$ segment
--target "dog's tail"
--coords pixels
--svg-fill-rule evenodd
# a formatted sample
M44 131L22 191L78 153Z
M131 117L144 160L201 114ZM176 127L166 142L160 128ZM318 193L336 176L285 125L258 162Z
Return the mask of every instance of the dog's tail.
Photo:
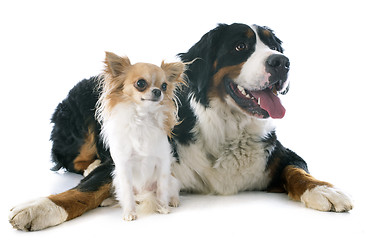
M137 214L140 215L146 215L151 214L156 212L163 213L169 213L169 209L167 209L160 204L156 196L156 193L151 191L146 191L148 192L141 193L137 195L135 199L138 203L137 208Z

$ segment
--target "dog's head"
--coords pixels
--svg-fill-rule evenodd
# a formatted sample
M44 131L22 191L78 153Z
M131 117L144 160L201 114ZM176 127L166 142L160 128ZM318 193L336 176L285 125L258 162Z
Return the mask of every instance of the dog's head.
M179 54L182 60L186 62L193 61L186 72L192 93L194 99L208 108L212 99L217 98L226 103L233 108L239 109L248 115L260 118L282 118L285 113L285 109L282 105L277 93L285 94L288 91L289 85L287 78L290 64L289 60L283 53L282 42L276 37L271 29L254 25L250 26L236 23L231 25L221 24L216 28L207 33L186 53Z
M174 97L174 92L177 85L182 79L182 75L185 69L185 64L181 63L182 62L169 63L162 62L160 67L147 63L141 63L131 64L129 58L118 56L110 52L106 52L106 57L105 61L106 65L103 90L106 94L106 98L110 100L110 102L116 103L124 101L129 101L138 104L149 105L154 103L163 104L164 101L171 101Z
M147 63L141 63L131 64L129 58L117 56L116 54L110 52L106 52L105 65L105 70L100 82L101 95L98 101L97 110L96 114L98 121L103 122L107 120L116 106L121 103L133 104L130 106L136 106L145 113L164 113L164 126L169 136L171 130L177 122L176 117L175 91L177 86L183 82L184 73L186 66L183 62L166 63L163 61L160 67Z

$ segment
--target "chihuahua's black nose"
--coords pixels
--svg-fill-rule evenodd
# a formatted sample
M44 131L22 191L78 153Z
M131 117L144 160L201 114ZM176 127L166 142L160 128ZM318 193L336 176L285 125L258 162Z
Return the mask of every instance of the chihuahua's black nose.
M154 97L159 98L161 95L161 90L157 89L153 89L152 92Z

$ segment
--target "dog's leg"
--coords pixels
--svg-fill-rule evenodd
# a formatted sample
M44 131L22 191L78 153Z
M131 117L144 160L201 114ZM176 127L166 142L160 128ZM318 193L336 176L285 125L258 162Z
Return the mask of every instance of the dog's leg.
M26 231L34 231L57 225L64 222L68 220L68 214L64 208L56 204L48 198L44 197L46 198L41 198L21 204L11 209L9 216L9 221L15 229Z
M170 176L169 191L169 196L170 200L169 202L169 206L174 207L178 207L180 203L179 196L181 185L181 184L174 176Z
M11 211L9 217L9 221L17 230L32 231L41 230L45 228L57 225L81 215L87 211L98 207L101 202L110 195L110 184L106 184L98 189L97 191L83 192L78 189L72 189L62 193L43 198L40 198L15 207Z
M116 169L114 173L114 177L113 182L114 183L116 196L121 205L123 209L123 219L127 221L131 221L137 219L136 209L132 181L132 170L130 165L127 160L123 161L117 160L119 162L115 161Z
M170 212L169 205L169 175L165 174L164 175L159 177L157 184L157 197L159 205L157 211L162 214L167 214Z
M294 200L300 201L306 205L307 207L322 211L326 211L345 212L351 210L353 206L351 199L344 193L338 189L334 188L332 184L318 180L313 177L302 169L292 166L287 166L283 171L283 177L285 189L286 189L290 198Z
M282 190L286 191L291 199L304 203L307 207L322 211L326 211L345 212L350 210L354 207L349 196L338 189L334 188L332 184L323 181L319 181L309 174L306 162L294 152L283 147L280 142L276 141L276 147L269 159L268 168L270 170L272 177L272 182L267 190L277 192Z
M41 198L17 206L10 210L9 221L16 229L27 231L34 231L57 225L81 215L87 211L98 207L104 200L110 196L110 191L112 178L110 174L113 168L111 164L103 164L97 168L81 181L79 185L75 188L62 193Z
M157 197L159 204L159 206L157 210L159 213L166 214L170 212L169 208L170 188L170 179L171 175L170 170L170 156L169 152L165 155L167 155L167 157L160 160L161 161L161 165L158 178L157 181Z

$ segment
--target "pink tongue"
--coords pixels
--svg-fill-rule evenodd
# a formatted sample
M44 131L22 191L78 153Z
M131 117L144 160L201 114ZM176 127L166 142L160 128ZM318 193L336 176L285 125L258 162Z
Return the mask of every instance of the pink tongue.
M285 109L281 103L280 99L269 89L265 89L267 90L257 91L252 91L251 94L257 99L261 98L260 99L260 107L268 112L271 117L275 119L276 118L283 118L285 114L286 110Z

